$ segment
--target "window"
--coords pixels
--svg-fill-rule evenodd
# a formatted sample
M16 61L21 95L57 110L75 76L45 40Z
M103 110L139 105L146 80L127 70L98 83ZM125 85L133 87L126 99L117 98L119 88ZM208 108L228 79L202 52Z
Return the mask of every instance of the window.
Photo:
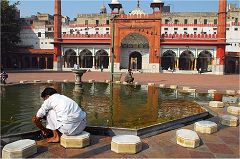
M164 33L167 34L167 32Z
M217 28L213 28L213 30L217 30Z
M40 43L43 44L43 42Z
M184 24L187 24L188 22L188 20L186 19L184 19Z
M216 32L213 33L216 34Z
M96 20L96 25L99 25L99 20Z
M48 31L51 31L51 28L48 28Z
M95 28L95 30L99 30L99 28Z
M189 34L186 32L184 32L184 34Z
M196 34L196 32L193 33Z
M238 31L238 28L234 28L234 31Z
M165 19L165 24L169 24L169 20L167 19Z
M226 28L227 31L229 31L229 28Z
M204 19L204 24L207 24L207 19Z
M197 30L197 28L193 28L193 30Z
M237 26L238 24L238 18L235 18L235 22Z
M106 24L109 25L109 20L106 20Z
M194 24L197 24L197 19L194 19Z
M178 24L179 20L177 19L175 19L174 22L174 24Z
M164 28L164 30L168 30L168 28Z
M41 37L41 32L38 32L38 37Z
M214 19L214 24L217 24L217 19Z
M175 34L177 34L176 30L174 33Z
M174 28L174 30L178 30L178 28Z
M96 34L99 34L98 30L97 32L96 30Z
M86 36L88 33L89 32L85 32Z
M109 30L109 28L106 28L106 30Z
M44 43L47 44L47 42Z
M184 28L184 30L187 30L187 28Z
M88 25L88 20L85 20L85 25Z
M106 32L106 34L109 34L109 32Z
M35 43L38 44L38 42Z

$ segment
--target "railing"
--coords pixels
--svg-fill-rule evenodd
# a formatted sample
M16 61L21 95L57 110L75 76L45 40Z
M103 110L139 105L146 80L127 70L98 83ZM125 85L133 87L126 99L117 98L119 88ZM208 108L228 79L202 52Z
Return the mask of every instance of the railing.
M162 34L161 37L161 39L215 39L217 38L217 34Z
M101 39L110 38L110 34L64 34L63 33L62 38L79 38L77 39L84 38L96 38L100 39L103 38Z

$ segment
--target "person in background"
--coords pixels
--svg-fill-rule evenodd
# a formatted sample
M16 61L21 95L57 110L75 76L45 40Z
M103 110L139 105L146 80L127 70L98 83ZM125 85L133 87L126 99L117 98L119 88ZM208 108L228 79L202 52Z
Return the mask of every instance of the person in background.
M3 70L1 67L1 82L2 84L6 84L6 81L8 77L8 74L4 71Z
M128 71L125 77L125 82L130 83L132 83L134 81L133 74L131 69L128 69Z
M54 136L50 138L49 137L48 142L59 142L61 133L67 135L77 135L79 134L85 129L86 125L86 113L79 107L77 103L68 97L63 95L58 94L56 90L53 88L48 87L44 89L45 90L41 93L41 97L45 100L44 101L41 107L38 111L36 115L32 117L32 121L42 132L45 137L48 137L50 133ZM46 118L46 126L45 128L42 124L42 120Z

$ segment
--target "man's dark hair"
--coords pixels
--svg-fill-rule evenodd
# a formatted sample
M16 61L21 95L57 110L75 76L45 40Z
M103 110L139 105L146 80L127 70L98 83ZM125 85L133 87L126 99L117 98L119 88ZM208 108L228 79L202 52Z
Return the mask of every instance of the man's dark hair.
M46 87L42 93L41 92L41 97L44 98L47 96L50 96L58 92L53 88L49 87L47 87L47 89Z

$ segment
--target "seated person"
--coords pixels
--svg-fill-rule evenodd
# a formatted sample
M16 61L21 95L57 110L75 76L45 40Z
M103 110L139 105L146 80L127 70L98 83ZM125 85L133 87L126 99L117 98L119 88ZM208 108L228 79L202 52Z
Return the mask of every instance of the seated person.
M132 77L133 74L131 70L132 69L128 69L128 73L126 74L125 79L124 81L128 83L132 83L134 80L133 75Z
M63 95L58 94L56 90L53 88L48 87L48 88L43 89L45 90L41 93L41 97L45 100L44 101L41 107L38 111L36 115L32 117L32 122L42 131L43 135L47 137L51 132L54 136L50 138L49 137L48 142L59 142L60 138L59 133L61 133L67 135L77 135L79 134L85 129L86 125L86 113L80 108L76 102L69 98ZM46 119L46 128L42 125L41 121L42 119Z

